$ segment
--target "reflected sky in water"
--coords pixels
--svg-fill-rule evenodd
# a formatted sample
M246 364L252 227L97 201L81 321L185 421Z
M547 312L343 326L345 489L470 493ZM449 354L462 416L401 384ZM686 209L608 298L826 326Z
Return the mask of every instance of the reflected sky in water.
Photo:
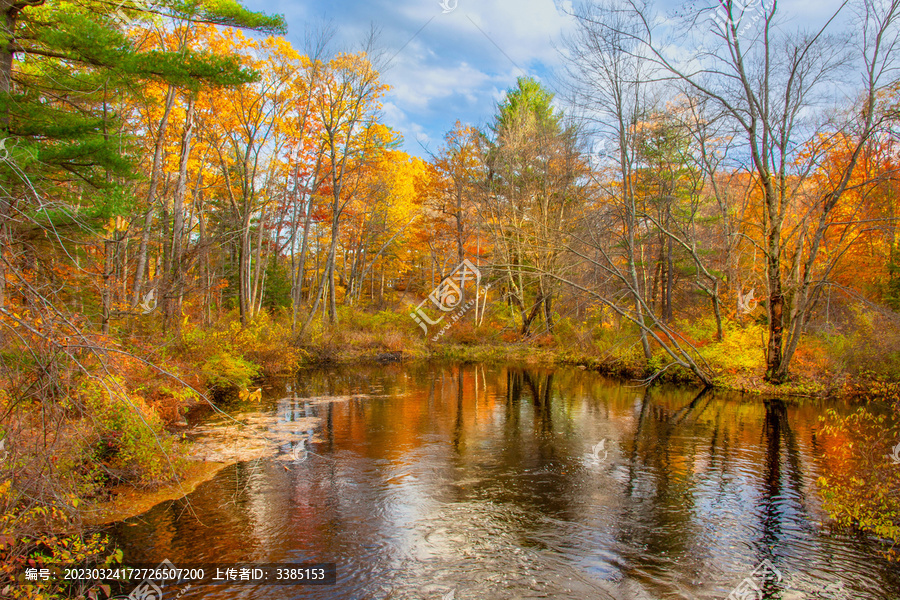
M309 371L267 388L264 409L278 415L279 426L312 416L320 418L316 427L296 430L315 454L301 462L290 460L293 442L280 447L284 460L263 459L232 465L184 499L166 503L111 529L128 562L158 562L166 558L178 564L336 562L339 582L331 587L207 586L185 590L181 598L440 599L724 599L765 560L781 577L757 581L760 589L745 599L900 599L900 567L882 559L873 541L829 528L815 483L828 450L817 445L818 418L830 405L824 401L802 404L670 387L636 388L579 370L467 365L394 365Z

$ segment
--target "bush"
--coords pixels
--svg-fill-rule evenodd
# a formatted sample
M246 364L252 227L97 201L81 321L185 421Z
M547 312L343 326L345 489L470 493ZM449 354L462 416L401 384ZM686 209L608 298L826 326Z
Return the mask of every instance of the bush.
M817 481L824 498L824 507L839 524L872 533L894 544L888 551L888 557L897 558L896 546L900 541L900 468L894 463L892 451L900 439L900 389L896 385L893 391L894 408L886 413L881 406L871 403L846 416L839 415L835 410L829 410L827 416L820 418L824 423L822 435L828 451L824 458L823 474Z
M715 371L732 373L741 372L749 373L762 371L765 366L765 342L767 334L764 326L754 322L741 327L734 322L724 322L723 327L723 341L706 344L697 349L701 356L708 361ZM713 339L715 335L715 327L714 322L711 329L705 329L701 327L690 329L693 336L703 330L709 337L704 339Z
M859 377L900 381L900 329L891 319L857 306L853 310L853 318L846 334L821 334L819 337L831 359L833 371Z
M162 421L156 411L150 408L141 396L127 393L120 380L109 377L89 379L82 383L79 389L80 400L86 408L85 417L89 419L92 426L91 446L88 451L87 462L103 472L97 475L146 484L156 484L176 479L183 469L183 462L177 458L175 441L165 432Z
M238 322L233 323L229 329L230 338L228 348L236 355L240 355L248 364L258 367L257 374L273 375L280 373L294 373L301 365L305 355L293 344L290 328L282 323L287 323L287 315L280 321L273 319L267 312L262 311L244 328Z
M283 373L293 373L300 367L305 354L294 344L288 323L289 319L285 310L280 312L281 319L273 319L267 311L261 311L247 326L242 326L235 312L222 319L223 324L219 329L207 330L188 324L182 328L180 341L183 359L192 364L200 364L204 384L214 391L222 391L246 387L256 376Z
M554 325L554 337L557 341L560 347L570 351L579 351L583 352L591 348L593 335L593 327L586 325L582 325L576 324L571 318L565 317L557 319Z
M81 504L75 496L57 498L58 504L27 505L23 496L16 493L9 480L0 481L0 595L15 600L53 600L67 598L99 597L99 584L74 583L66 587L58 579L30 582L28 586L12 582L12 574L21 574L26 567L43 568L103 565L109 566L122 561L122 551L110 552L108 536L97 534L82 535L52 533L72 530L76 525L68 512Z
M204 361L200 369L202 375L210 389L217 392L234 391L248 387L259 374L259 367L240 356L236 356L227 351L223 350L211 356Z

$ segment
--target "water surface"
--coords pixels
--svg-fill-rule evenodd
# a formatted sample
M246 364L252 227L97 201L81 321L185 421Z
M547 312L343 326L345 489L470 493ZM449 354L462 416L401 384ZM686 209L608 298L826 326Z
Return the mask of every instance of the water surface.
M338 584L325 587L221 585L166 590L166 597L196 598L425 599L725 599L765 560L777 572L741 599L900 599L900 568L882 558L877 543L829 527L815 483L829 452L817 442L818 418L830 405L823 401L802 404L671 387L637 388L576 369L551 370L473 365L393 365L312 371L266 389L262 410L276 417L279 432L298 424L293 440L279 446L280 457L251 460L231 466L182 500L167 502L111 528L128 562L158 562L166 558L178 564L335 562ZM316 453L297 461L296 439Z

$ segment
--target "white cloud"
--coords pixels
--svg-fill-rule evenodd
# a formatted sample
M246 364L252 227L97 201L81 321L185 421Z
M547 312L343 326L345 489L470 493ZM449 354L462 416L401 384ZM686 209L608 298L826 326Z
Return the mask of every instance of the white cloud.
M491 79L487 74L466 63L455 65L426 66L420 61L409 61L400 64L383 75L392 88L387 94L398 104L410 109L419 110L426 110L435 99L446 98L460 94L472 100L476 98L475 92Z
M456 119L477 125L488 121L504 92L523 74L545 75L560 63L560 57L552 42L573 26L573 20L563 11L572 9L571 0L459 0L453 12L442 14L439 0L333 0L328 6L309 0L273 0L277 3L263 6L262 0L246 0L249 7L285 13L291 33L288 38L302 51L298 44L308 23L329 20L336 30L335 47L340 48L356 47L372 24L381 30L380 40L392 65L381 76L391 87L384 99L385 122L406 136L406 150L415 153L422 151L415 139L426 141L440 140Z
M392 128L403 133L408 145L413 145L417 139L424 144L430 143L433 139L429 132L421 125L410 120L408 112L400 108L392 102L384 102L382 108L384 122Z
M472 4L471 8L461 5L464 0L460 0L460 10L467 9L464 16L465 24L478 35L485 35L506 54L521 67L527 69L530 62L539 61L547 65L555 65L560 58L553 44L553 40L559 40L561 35L568 32L574 25L573 19L562 11L564 9L571 10L571 2L562 3L559 7L551 0L521 0ZM474 29L476 24L483 32Z

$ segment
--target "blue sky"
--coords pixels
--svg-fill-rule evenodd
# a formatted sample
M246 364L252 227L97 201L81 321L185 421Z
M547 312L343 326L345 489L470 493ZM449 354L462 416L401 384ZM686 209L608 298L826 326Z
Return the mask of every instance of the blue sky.
M519 76L526 74L536 77L552 88L555 84L554 74L562 68L561 39L574 25L567 13L573 9L571 0L443 0L451 10L445 13L439 0L333 0L329 2L310 0L243 0L247 8L285 15L288 26L288 39L299 51L303 51L305 30L330 22L336 33L333 46L337 50L357 50L373 24L379 30L382 49L393 59L381 78L392 87L384 99L384 122L404 135L404 150L420 157L439 150L444 135L458 120L478 127L490 122L498 102ZM841 0L785 0L778 5L789 11L789 22L812 25L826 16ZM684 4L713 4L714 0L667 0L656 7L663 13Z
M485 1L457 0L455 9L445 14L438 0L334 0L329 3L306 0L244 0L248 8L283 14L288 22L288 39L299 51L303 51L306 28L319 26L329 21L336 31L334 46L338 50L357 49L372 25L379 29L381 46L388 56L394 56L388 69L382 72L382 79L392 87L384 99L384 122L403 133L405 151L420 156L439 151L445 133L451 129L456 120L479 126L489 122L502 95L520 75L529 74L549 83L560 59L553 44L571 23L563 11L572 3L548 0ZM446 0L448 6L454 6L454 0Z

